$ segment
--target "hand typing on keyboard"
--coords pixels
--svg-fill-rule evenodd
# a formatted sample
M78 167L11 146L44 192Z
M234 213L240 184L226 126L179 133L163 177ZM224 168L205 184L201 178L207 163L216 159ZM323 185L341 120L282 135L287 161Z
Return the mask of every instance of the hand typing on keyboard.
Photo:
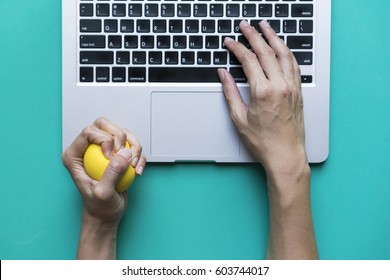
M267 174L268 185L270 200L270 236L267 254L268 258L318 258L312 222L310 204L310 170L307 160L305 148L303 108L303 101L301 93L301 79L299 66L291 51L277 35L266 21L262 21L259 25L261 31L265 38L264 40L256 30L245 21L241 21L240 26L241 31L252 47L252 51L239 42L226 38L224 42L229 51L238 59L248 80L250 91L250 99L249 104L245 104L242 99L239 90L233 77L226 69L219 69L218 72L234 124L252 155L262 164Z

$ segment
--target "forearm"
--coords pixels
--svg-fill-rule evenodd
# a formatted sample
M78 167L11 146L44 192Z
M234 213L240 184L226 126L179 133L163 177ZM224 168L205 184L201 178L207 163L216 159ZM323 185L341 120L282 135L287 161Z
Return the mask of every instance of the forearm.
M77 259L92 260L111 260L116 259L116 250L117 232L118 224L107 224L101 223L94 219L83 213L83 219L82 223L80 236L77 253Z
M300 166L298 165L293 172L279 172L267 174L270 203L270 225L269 240L267 254L267 259L318 259L318 255L313 226L310 202L310 167L305 163Z

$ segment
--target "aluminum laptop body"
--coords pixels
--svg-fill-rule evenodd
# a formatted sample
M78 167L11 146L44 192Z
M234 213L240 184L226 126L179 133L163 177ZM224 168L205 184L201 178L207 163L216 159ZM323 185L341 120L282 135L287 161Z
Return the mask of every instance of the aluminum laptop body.
M225 35L246 43L236 26L240 20L248 20L254 27L261 19L267 19L293 51L300 63L302 73L306 142L309 162L321 162L327 159L329 148L330 49L331 0L295 1L131 1L62 0L62 49L63 53L62 92L62 115L63 149L67 148L84 127L92 123L96 118L103 116L132 131L142 144L144 154L149 162L202 161L227 162L249 162L253 161L233 126L216 72L217 68L224 67L234 72L243 99L249 101L248 86L239 65L221 44Z

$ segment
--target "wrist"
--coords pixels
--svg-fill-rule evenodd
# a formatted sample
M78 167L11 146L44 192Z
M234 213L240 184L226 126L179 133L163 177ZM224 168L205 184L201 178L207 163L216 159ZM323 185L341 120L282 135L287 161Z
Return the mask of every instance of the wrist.
M310 177L311 173L309 164L305 161L298 161L291 165L282 169L276 169L266 170L267 177L267 181L270 203L281 208L288 208L305 200L310 200Z
M83 208L82 215L82 224L85 228L86 227L100 231L112 231L117 230L120 222L120 220L108 220L108 221L90 214L85 208Z
M77 259L116 259L116 245L117 237L118 223L108 223L94 217L90 215L85 211L83 211L81 230L79 243L77 255Z

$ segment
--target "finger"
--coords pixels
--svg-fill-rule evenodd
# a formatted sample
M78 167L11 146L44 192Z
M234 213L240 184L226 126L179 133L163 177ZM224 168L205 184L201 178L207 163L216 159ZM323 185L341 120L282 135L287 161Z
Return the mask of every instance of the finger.
M78 135L69 147L64 153L63 160L66 161L69 159L79 159L83 158L84 154L90 143L94 143L105 147L106 150L109 150L113 148L113 143L111 135L99 129L94 126L90 125L83 129L81 133Z
M94 143L106 147L106 150L112 150L113 146L112 136L109 134L99 129L94 126L90 125L82 130L82 131L75 139L66 151L63 153L62 158L63 163L71 175L76 185L81 193L86 193L88 189L89 184L86 184L86 182L92 182L90 177L86 173L84 168L83 159L84 154L90 143Z
M136 174L140 176L142 175L146 165L146 158L143 156L141 156L135 167Z
M286 45L283 40L281 40L265 19L258 24L262 33L275 53L280 69L286 78L293 80L294 78L294 67L293 60L294 58L292 53Z
M281 78L281 71L274 51L266 42L262 37L248 22L244 20L240 24L240 29L243 35L245 36L257 57L264 72L266 77L270 80L273 79L277 79Z
M126 144L126 135L124 131L119 127L109 120L105 118L102 117L97 119L94 123L95 126L102 130L107 132L107 133L111 134L114 139L114 146L115 152L120 150L124 148Z
M253 86L255 83L259 82L261 83L266 81L266 77L262 68L256 55L242 44L233 40L229 37L225 37L224 44L229 51L233 53L238 60L242 66L245 74L248 79L248 83Z
M98 191L100 195L104 197L104 196L108 197L113 194L115 194L115 187L122 178L130 163L132 157L132 153L130 149L125 148L117 152L115 156L113 156L108 165L100 181L96 186L95 191Z
M142 152L142 147L140 143L133 133L127 129L123 129L123 130L125 133L128 141L131 147L131 150L133 155L131 161L131 165L135 168L137 164Z
M222 69L218 69L218 74L222 84L223 88L224 95L227 102L230 114L234 124L238 127L246 120L246 116L247 106L243 101L238 88L234 79L230 73L226 69L220 68Z

